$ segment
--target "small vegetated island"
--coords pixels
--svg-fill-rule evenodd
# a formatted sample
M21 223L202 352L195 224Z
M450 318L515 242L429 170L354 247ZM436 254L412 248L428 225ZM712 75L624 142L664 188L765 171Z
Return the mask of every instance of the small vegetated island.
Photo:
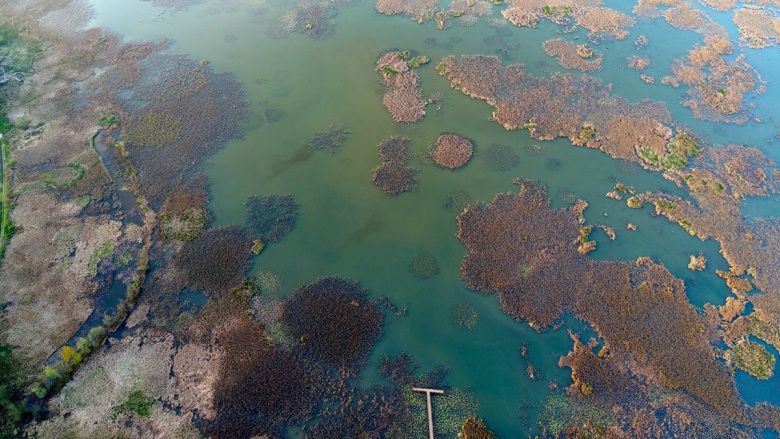
M436 437L759 437L780 433L780 409L771 395L780 347L780 222L772 214L780 183L773 147L780 141L772 99L780 69L775 51L780 35L776 1L638 0L616 9L600 0L328 0L286 2L230 0L127 0L136 21L157 23L153 34L91 0L29 0L0 3L0 438L180 438L419 438L428 435L427 401L412 387L442 388L432 403Z

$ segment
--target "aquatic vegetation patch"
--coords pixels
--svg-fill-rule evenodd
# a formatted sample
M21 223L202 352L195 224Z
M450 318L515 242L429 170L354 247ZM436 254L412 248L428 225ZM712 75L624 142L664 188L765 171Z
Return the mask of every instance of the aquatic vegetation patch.
M296 3L295 8L283 14L276 25L271 27L269 30L271 36L276 37L282 36L287 33L300 33L304 34L310 38L317 39L325 38L333 34L335 27L333 21L337 12L331 1L311 1L303 0Z
M427 279L439 274L440 268L435 256L427 252L422 251L415 256L410 262L408 267L410 272L416 277L422 279Z
M759 379L765 380L773 377L776 360L774 356L766 350L766 348L760 344L746 340L737 344L733 349L732 354L734 365Z
M649 194L642 196L645 200L654 202L660 199L673 200L675 209L656 210L660 214L684 227L689 233L702 239L714 238L720 243L721 252L732 268L727 272L722 272L727 284L741 298L755 286L765 292L772 291L780 285L780 272L777 268L780 263L776 249L780 243L777 238L780 227L776 221L763 219L745 222L740 211L740 199L743 193L766 193L774 191L771 176L773 172L766 157L749 148L732 147L706 150L703 159L706 164L714 153L714 162L722 164L714 167L693 168L684 179L696 203L662 194ZM753 295L750 300L759 308L779 309L770 295ZM753 158L743 161L742 155ZM735 163L729 167L723 165Z
M599 6L587 8L574 14L576 24L590 31L589 38L593 39L597 39L609 36L615 39L620 40L625 39L628 35L627 29L636 24L634 19L614 9Z
M224 350L213 392L215 415L213 419L206 422L203 429L206 434L218 437L249 437L266 434L279 434L285 426L305 421L313 415L326 383L328 374L316 363L306 358L298 351L272 345L259 324L247 318L242 318L225 329L223 336Z
M776 167L776 163L758 148L741 145L728 145L718 148L711 148L707 150L706 160L711 160L716 172L723 183L714 182L716 191L725 192L726 186L733 196L740 198L748 196L767 196L780 190L780 174Z
M568 281L557 273L557 266L576 267L584 263L570 245L579 238L579 226L573 215L567 212L550 209L547 204L546 191L535 184L526 182L517 182L522 187L517 195L509 193L497 195L490 205L479 203L472 204L458 216L458 227L457 238L466 246L468 253L461 263L461 275L467 288L488 293L498 289L504 309L511 307L510 315L530 321L538 327L545 327L556 319L570 300L567 296L571 290ZM524 291L525 299L507 302L512 295L507 289L516 287L518 291ZM540 236L548 236L554 233L556 239L539 239ZM494 210L501 213L490 214Z
M504 18L516 26L527 27L535 27L540 19L546 19L556 24L568 26L580 26L589 31L589 38L596 40L608 36L617 39L624 39L629 33L625 30L631 27L635 22L632 18L614 9L603 7L600 0L511 0L509 7L501 11Z
M347 140L351 133L344 125L336 126L331 125L331 126L328 130L317 132L312 136L307 144L312 150L325 150L332 156Z
M185 185L199 174L193 171L206 155L218 149L229 139L240 134L240 125L246 114L246 104L242 88L231 75L214 73L206 63L200 63L186 57L156 53L157 47L125 48L123 61L115 65L110 65L94 86L103 92L116 96L124 114L120 119L128 121L123 130L123 144L117 147L126 146L128 158L137 171L140 187L153 208L159 209L165 200L168 187Z
M417 181L416 177L417 173L416 169L397 163L391 162L389 163L384 163L375 168L371 173L372 181L375 186L380 187L387 195L394 196L413 189Z
M282 109L278 108L270 108L265 110L264 114L266 119L270 123L275 123L279 122L288 116L288 112Z
M686 30L697 30L707 23L709 19L702 11L693 8L687 3L680 3L680 4L665 10L662 14L665 20L671 25L676 28Z
M452 133L447 133L439 136L435 144L429 149L428 154L438 166L449 169L457 169L463 167L472 157L474 148L471 140L465 137Z
M376 0L375 8L379 12L385 15L396 15L401 14L409 16L413 20L419 23L422 23L429 20L433 17L436 10L436 0Z
M491 170L498 172L506 172L516 167L520 162L520 157L509 145L492 144L484 150L484 156Z
M407 138L395 136L391 136L383 140L378 146L378 152L379 156L383 162L396 162L406 164L412 158L409 149L410 140Z
M576 45L560 38L547 40L543 44L543 49L547 55L556 58L561 66L567 69L574 69L585 72L600 70L601 66L602 56L597 54L591 49L584 45Z
M335 366L356 367L362 363L381 334L383 317L377 305L368 299L367 292L356 283L338 278L326 278L301 287L284 304L282 319L305 351L310 352L323 362Z
M448 388L443 395L437 395L432 401L432 408L435 414L434 419L434 430L440 435L447 437L456 437L461 428L463 421L467 418L476 416L479 411L479 401L467 390L460 388ZM427 433L427 412L425 394L414 392L409 388L405 388L402 393L411 413L411 418L406 428L411 437L424 437Z
M206 231L196 238L184 244L174 263L182 273L186 285L197 290L202 290L215 293L226 293L232 288L240 284L249 266L249 260L251 241L244 229L239 226L227 226Z
M423 98L419 82L419 76L410 66L408 61L403 59L402 52L389 51L380 56L376 64L376 69L382 76L387 90L383 98L383 103L392 116L395 122L415 122L421 119L425 113L426 102Z
M459 23L464 26L471 26L477 23L480 17L491 14L493 9L491 3L485 0L452 0L448 8L449 15ZM437 21L439 20L439 16L437 14Z
M252 283L254 284L261 294L274 294L278 292L281 286L281 277L278 273L265 271L261 271L252 277Z
M591 425L597 428L606 429L612 422L612 415L607 407L601 407L586 403L578 403L564 395L558 394L550 397L546 400L541 410L539 417L539 421L542 426L544 431L554 436L565 434L571 426L584 425Z
M458 437L464 439L495 439L496 435L489 429L481 418L473 417L468 417L462 424Z
M549 77L538 77L527 73L522 65L516 64L503 66L497 57L485 56L444 57L439 72L450 80L452 87L471 97L484 100L494 108L493 119L508 129L527 129L532 137L541 140L550 140L565 135L573 144L599 149L613 157L639 163L646 163L638 154L636 145L642 145L657 154L663 152L674 132L668 126L672 117L664 104L651 101L632 103L612 94L608 86L594 77L554 74Z
M627 65L629 69L636 70L643 70L649 66L651 62L649 58L641 56L633 55L627 58Z
M556 172L561 170L563 166L563 162L559 159L555 158L549 158L545 160L545 168L550 171Z
M468 330L471 330L475 328L479 321L480 316L476 309L468 302L465 301L458 304L452 305L450 308L451 321L456 325Z
M690 255L690 260L688 266L689 269L695 271L703 271L705 268L707 260L703 254L699 254L698 256Z
M688 86L687 97L682 100L683 105L690 108L696 118L708 120L738 123L744 123L749 119L743 104L748 95L758 95L764 92L765 84L755 69L747 63L744 55L730 57L733 51L732 43L726 36L716 33L706 35L703 43L692 48L684 58L675 60L672 65L671 84L684 84Z
M162 111L150 111L128 121L127 127L123 131L123 140L129 144L141 146L164 146L177 140L181 134L181 121L170 112Z
M579 317L589 322L612 350L629 356L643 365L643 373L653 376L670 389L684 389L732 420L738 420L742 407L731 376L715 357L695 308L688 302L682 281L674 278L664 267L643 257L632 264L609 261L594 261L578 254L571 244L579 239L579 224L570 212L550 208L545 190L534 182L518 181L519 192L497 195L490 204L475 204L459 215L457 237L465 246L468 252L461 265L461 274L467 288L485 292L497 292L502 308L513 317L528 321L534 328L543 329L556 321L564 310L571 310ZM690 360L699 365L694 375L689 369ZM657 331L659 327L666 328L662 333Z
M247 226L253 235L265 243L271 243L280 241L293 230L299 214L300 206L293 196L287 195L252 196L248 198L245 204L248 213L247 220Z
M741 44L753 48L766 48L780 43L780 18L775 17L766 9L747 7L736 10L733 16L733 21L739 29Z
M644 376L623 365L619 355L614 355L609 346L602 346L595 355L593 349L599 343L592 338L586 346L573 334L574 348L558 363L563 367L570 367L573 381L566 394L554 394L542 410L541 422L547 433L564 434L570 436L600 436L605 431L620 431L631 437L644 435L686 437L702 433L711 436L738 437L747 434L746 429L713 412L710 407L682 392L668 390L646 380ZM753 433L771 422L744 418Z
M166 199L160 212L160 232L163 238L184 241L190 241L202 233L208 223L208 215L205 209L207 198L204 187L200 189L183 189L172 192Z
M410 190L415 186L417 181L416 177L417 173L416 169L409 167L407 164L411 157L409 150L409 140L405 138L395 136L391 136L381 142L378 146L378 153L383 162L382 164L372 170L371 176L373 184L382 189L387 195L394 196Z
M583 2L571 1L559 1L511 0L508 8L501 11L503 17L516 26L529 27L535 27L541 17L559 24L569 24L575 7L597 6L601 2L595 1L587 1Z
M428 56L424 55L417 55L409 60L409 66L414 69L419 68L426 64L430 63L430 59Z
M398 423L409 416L409 410L398 389L389 389L382 387L375 386L367 390L351 388L344 392L339 409L337 413L327 413L319 422L305 427L306 437L331 438L355 438L364 436L373 437L402 437L406 432Z
M393 384L405 386L414 383L417 367L410 355L406 352L402 352L392 356L385 356L380 363L378 367L379 373Z

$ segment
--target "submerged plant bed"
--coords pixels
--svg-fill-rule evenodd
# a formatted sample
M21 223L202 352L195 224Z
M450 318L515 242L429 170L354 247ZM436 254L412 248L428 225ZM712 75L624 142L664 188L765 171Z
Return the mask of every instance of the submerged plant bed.
M299 214L300 207L297 201L290 195L270 195L268 196L257 196L249 197L245 204L248 212L247 225L250 231L260 240L265 243L277 242L281 240L289 233L293 230Z
M427 279L439 274L440 268L436 259L432 254L425 252L420 252L409 262L409 271L416 277L423 279Z
M314 150L323 150L332 155L345 143L351 133L343 124L339 126L331 126L328 130L317 132L309 139L308 146Z
M382 164L373 169L371 175L372 183L383 190L387 195L394 196L412 189L416 185L417 181L416 177L417 171L407 165L411 157L409 150L409 139L395 136L391 136L381 142L378 146L378 153L383 162Z

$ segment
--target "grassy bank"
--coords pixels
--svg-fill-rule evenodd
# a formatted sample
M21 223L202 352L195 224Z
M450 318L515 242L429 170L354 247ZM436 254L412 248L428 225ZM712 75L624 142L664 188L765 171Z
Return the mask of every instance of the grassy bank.
M11 207L10 186L10 149L8 139L5 137L10 130L9 126L7 130L3 123L4 115L2 112L2 106L0 106L0 136L3 136L0 140L0 177L2 180L0 187L0 266L1 266L5 251L14 229L10 216Z

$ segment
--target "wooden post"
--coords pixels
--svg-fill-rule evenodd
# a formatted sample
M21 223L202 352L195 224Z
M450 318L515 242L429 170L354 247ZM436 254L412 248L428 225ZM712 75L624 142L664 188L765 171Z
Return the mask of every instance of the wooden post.
M413 387L412 390L417 392L421 392L426 394L427 404L428 426L429 435L429 439L435 439L434 435L433 420L432 407L431 398L431 394L444 394L444 391L436 389L422 388L417 388Z

